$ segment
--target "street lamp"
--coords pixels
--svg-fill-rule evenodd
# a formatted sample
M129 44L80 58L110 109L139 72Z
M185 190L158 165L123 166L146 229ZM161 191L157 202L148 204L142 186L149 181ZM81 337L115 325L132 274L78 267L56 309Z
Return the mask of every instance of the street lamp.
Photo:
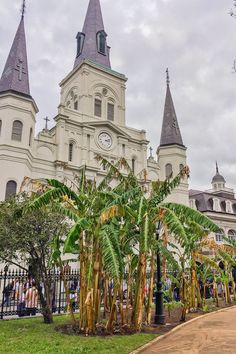
M165 320L163 298L163 294L161 276L161 265L159 248L156 255L157 270L156 289L156 296L155 303L156 307L155 312L155 324L161 324L161 325L165 324ZM160 232L161 228L161 225L160 220L156 225L156 240L159 241Z

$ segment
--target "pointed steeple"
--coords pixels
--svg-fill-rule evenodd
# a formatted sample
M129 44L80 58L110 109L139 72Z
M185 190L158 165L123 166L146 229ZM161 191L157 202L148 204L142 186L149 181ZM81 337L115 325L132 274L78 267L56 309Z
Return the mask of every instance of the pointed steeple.
M24 24L25 2L23 0L22 13L21 19L7 60L0 81L0 94L7 91L13 91L19 94L30 96L29 79L27 58L26 43L25 31Z
M96 63L111 68L109 54L110 48L107 44L106 39L107 35L105 31L103 21L101 8L100 4L100 0L90 0L89 3L85 20L82 32L77 33L77 55L75 61L74 68L81 64L84 59L88 59Z
M166 95L164 112L162 128L160 146L172 145L176 144L182 146L184 146L181 135L176 114L174 105L170 89L170 82L169 71L167 68L166 72L166 76L167 88Z

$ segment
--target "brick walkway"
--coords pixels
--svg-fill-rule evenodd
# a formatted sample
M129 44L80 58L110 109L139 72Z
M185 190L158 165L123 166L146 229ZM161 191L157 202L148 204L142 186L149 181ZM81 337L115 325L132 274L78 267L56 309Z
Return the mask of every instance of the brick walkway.
M153 353L162 354L210 354L236 354L236 307L232 307L224 310L218 313L214 313L209 316L201 318L181 328L172 334L171 334L162 340L158 341L148 348L139 352L141 354L155 354Z

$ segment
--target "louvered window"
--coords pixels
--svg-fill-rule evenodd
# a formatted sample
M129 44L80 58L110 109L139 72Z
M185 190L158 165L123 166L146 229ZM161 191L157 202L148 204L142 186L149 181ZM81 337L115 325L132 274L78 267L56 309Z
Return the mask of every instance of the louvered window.
M83 33L78 33L77 38L77 57L81 54L83 47L84 40L85 36Z
M101 54L106 55L106 35L104 31L100 32L99 32L97 36L98 48L98 50Z
M108 103L107 108L107 119L111 121L114 121L114 104L110 103Z
M132 172L135 173L135 166L136 168L135 163L135 158L133 158L132 161Z
M102 102L101 100L96 98L95 100L95 104L94 111L95 116L101 117L102 113Z
M22 137L23 123L17 120L13 122L12 133L12 140L19 141L21 141Z
M74 145L75 144L71 143L69 145L69 154L68 159L71 163L73 159L73 151Z

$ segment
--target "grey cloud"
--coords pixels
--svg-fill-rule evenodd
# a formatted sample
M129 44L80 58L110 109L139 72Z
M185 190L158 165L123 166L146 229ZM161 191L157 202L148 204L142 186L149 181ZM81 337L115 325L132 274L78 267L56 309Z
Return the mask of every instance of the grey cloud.
M214 163L218 158L221 172L225 177L229 185L236 185L236 141L235 137L236 127L236 102L235 98L236 74L232 74L231 66L236 55L235 35L236 21L228 16L233 0L177 0L101 0L105 26L111 51L112 67L128 76L127 91L127 123L131 126L145 129L152 146L156 149L159 143L165 96L165 68L169 66L171 77L171 89L184 142L188 149L188 159L191 170L190 186L196 188L208 188L214 173ZM44 123L42 118L48 114L51 118L56 114L59 101L59 82L73 67L76 44L75 39L76 34L82 27L87 7L88 0L35 0L27 2L26 27L28 42L28 52L30 67L31 91L40 109L37 126L39 130ZM19 8L22 0L0 0L0 71L4 64L19 21Z

